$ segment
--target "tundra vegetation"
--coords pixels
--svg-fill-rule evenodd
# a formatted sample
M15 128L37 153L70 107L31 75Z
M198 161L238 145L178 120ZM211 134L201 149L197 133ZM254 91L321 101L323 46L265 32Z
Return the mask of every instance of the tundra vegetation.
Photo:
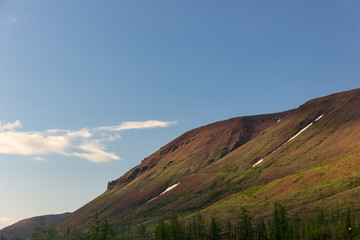
M47 227L43 224L34 226L34 230L32 235L31 240L116 240L120 239L139 240L195 240L199 239L210 240L222 239L237 240L290 240L294 239L309 240L324 240L328 239L335 240L360 240L360 211L349 209L346 211L334 210L330 215L320 211L317 215L311 214L303 218L289 218L285 207L279 203L275 202L273 206L272 215L266 218L257 218L249 213L247 209L242 208L239 216L235 219L229 219L225 221L218 220L213 217L207 220L199 213L191 217L186 219L173 215L169 218L158 222L155 226L146 227L143 223L139 223L134 227L120 225L116 226L110 223L105 219L101 221L97 213L93 219L93 224L85 231L75 228L68 228L65 233L59 233L54 226ZM3 236L0 240L7 240Z

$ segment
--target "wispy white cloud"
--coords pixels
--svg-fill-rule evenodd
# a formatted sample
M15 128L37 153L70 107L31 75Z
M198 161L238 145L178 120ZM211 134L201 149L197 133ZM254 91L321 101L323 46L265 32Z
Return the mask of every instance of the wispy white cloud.
M22 128L22 125L20 121L18 120L17 120L13 123L5 123L4 125L4 123L0 121L0 131L9 130L14 130L16 128Z
M66 136L69 138L90 138L92 135L89 130L83 129L82 130L76 131L67 131Z
M8 131L0 132L0 153L9 154L32 155L39 155L51 153L63 154L68 146L71 144L69 140L66 136L49 136L44 134L40 132L30 132Z
M22 127L21 121L17 120L12 123L4 123L0 122L0 154L8 154L30 156L34 156L32 159L39 161L44 161L43 155L50 154L57 154L71 157L72 156L83 158L90 161L98 163L121 159L117 154L107 151L105 146L106 142L114 141L122 137L117 132L125 130L136 129L141 129L161 127L166 127L177 124L177 122L166 122L154 120L142 122L125 122L119 125L113 126L106 126L94 128L85 128L78 130L74 130L49 129L41 132L37 131L29 132L15 130Z
M41 157L34 157L33 160L40 161L45 161L45 159Z
M11 22L16 22L20 19L17 17L12 17L11 20Z
M0 217L0 222L4 223L10 221L10 219L6 217Z
M114 131L118 131L136 129L145 129L161 127L167 127L178 124L178 121L173 121L167 122L155 120L148 120L150 121L138 122L125 122L119 125L111 126L106 126L100 127L97 129L103 130Z
M104 151L104 147L100 145L93 143L86 143L84 144L79 146L78 148L84 151L83 153L73 153L72 155L79 157L84 158L93 162L107 162L113 160L120 160L121 158L115 154Z

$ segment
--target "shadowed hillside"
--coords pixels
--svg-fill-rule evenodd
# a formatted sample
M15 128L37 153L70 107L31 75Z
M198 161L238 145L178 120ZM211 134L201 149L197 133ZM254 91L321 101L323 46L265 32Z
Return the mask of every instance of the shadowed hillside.
M4 237L8 239L14 239L18 237L18 238L25 239L29 238L32 234L34 225L39 225L43 224L46 226L50 226L57 223L66 217L70 215L70 213L65 213L63 214L58 214L41 216L29 218L20 221L10 226L6 227L1 230L0 231L0 237Z
M186 217L200 211L205 217L216 216L224 219L240 215L241 207L245 207L257 216L269 216L272 203L276 200L287 207L290 215L302 217L312 211L327 210L335 206L342 208L360 208L360 91L357 89L312 100L295 109L279 113L235 118L210 124L187 132L145 159L138 165L116 180L108 183L107 191L72 214L57 226L63 229L69 226L87 227L96 212L103 218L108 219L115 224L128 224L133 225L140 222L150 225L174 213Z

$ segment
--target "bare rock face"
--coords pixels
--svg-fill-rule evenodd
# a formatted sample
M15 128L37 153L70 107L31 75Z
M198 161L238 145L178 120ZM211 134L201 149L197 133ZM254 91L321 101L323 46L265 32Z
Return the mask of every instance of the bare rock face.
M131 170L131 171L130 175L125 178L120 178L117 180L113 181L109 181L107 186L107 190L109 191L113 189L115 186L123 184L126 184L130 182L135 179L138 175L146 171L149 168L146 164L145 166L137 167ZM152 165L150 168L151 168L156 165Z

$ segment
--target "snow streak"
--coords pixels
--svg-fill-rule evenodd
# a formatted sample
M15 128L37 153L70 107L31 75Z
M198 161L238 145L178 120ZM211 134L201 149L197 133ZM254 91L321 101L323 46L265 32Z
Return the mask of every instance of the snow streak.
M167 189L157 196L148 201L147 202L147 203L154 200L158 197L166 193L167 192L171 191L173 189L180 184L180 182L178 183L173 185L167 188Z
M294 139L302 133L316 122L323 117L323 114L321 115L316 119L304 128L301 130L286 142L282 145L282 146Z
M264 159L261 159L252 166L254 167L262 162Z
M302 129L292 137L289 139L279 147L267 154L266 156L271 153L277 150L285 145L289 142L296 138L298 136L306 130L316 122L322 118L323 116L323 114L321 115L312 122ZM262 162L265 159L260 159L259 161L255 163L252 167L254 167ZM279 119L278 122L280 121Z

